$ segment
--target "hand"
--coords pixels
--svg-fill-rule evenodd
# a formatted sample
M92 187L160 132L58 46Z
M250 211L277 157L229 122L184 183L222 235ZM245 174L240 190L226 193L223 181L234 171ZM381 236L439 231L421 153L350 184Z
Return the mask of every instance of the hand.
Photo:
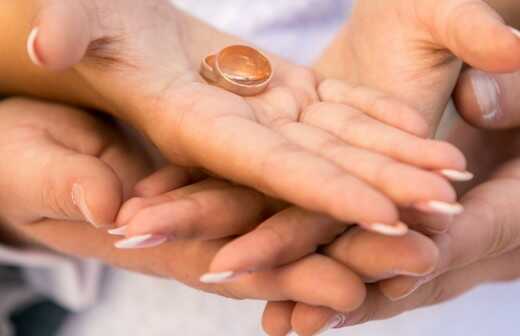
M364 298L365 289L358 275L373 279L385 278L390 274L429 274L437 261L437 252L430 240L414 232L400 237L386 237L361 230L352 229L343 235L332 258L315 253L318 247L335 239L343 231L337 222L318 215L294 208L288 208L279 212L284 206L268 200L253 191L215 179L206 179L181 187L182 183L188 183L189 178L176 167L167 167L136 185L136 193L141 196L126 203L118 219L122 229L113 233L129 235L129 230L137 230L138 226L123 226L131 222L146 226L147 220L174 222L180 235L171 237L173 241L160 247L173 246L213 246L205 252L205 257L178 258L173 254L172 264L190 286L203 286L196 277L202 275L200 267L194 272L189 260L200 260L194 264L215 263L215 254L233 239L220 239L217 244L208 240L249 231L256 223L269 218L250 233L250 237L257 236L254 249L248 248L245 259L234 253L230 261L245 260L257 265L259 261L263 262L262 267L252 272L237 274L225 273L213 275L214 289L236 298L252 298L282 301L297 297L303 301L329 307L341 307L341 311L351 311L360 305ZM121 248L150 247L146 239L153 239L151 235L133 237L117 245ZM374 261L373 255L365 253L367 249L386 257ZM389 252L383 252L389 245L395 247Z
M401 128L414 133L425 129L421 119L413 116L413 110L385 96L375 107L363 88L354 91L352 107L331 103L318 103L317 81L309 70L271 56L276 75L271 86L264 94L250 98L243 98L202 82L197 72L201 57L226 45L241 42L220 33L178 11L164 0L152 3L139 1L83 1L54 1L50 7L43 5L29 42L29 49L35 62L53 69L62 69L81 60L74 68L57 79L40 70L38 80L49 84L44 90L35 93L55 99L76 98L83 104L100 107L127 121L144 132L171 161L186 166L202 167L214 174L251 187L309 210L329 214L339 221L365 223L366 227L399 226L397 206L412 206L418 203L434 201L450 206L455 200L455 194L447 182L432 173L409 168L393 160L389 162L382 156L355 147L368 147L382 154L410 159L406 148L366 137L382 127L373 120L408 120ZM439 143L417 141L417 145L429 152L412 162L430 170L465 170L465 162L460 152L453 148ZM74 81L73 94L66 98L56 93L46 94L60 83ZM350 165L352 161L367 162L368 167ZM409 136L398 132L393 140ZM407 187L406 191L396 196L397 189ZM424 195L420 190L430 190L431 194ZM358 117L366 113L374 118Z
M237 223L230 222L227 215L219 216L208 222L192 217L194 204L192 200L179 201L176 196L179 192L169 186L172 173L168 168L150 177L150 181L143 181L144 185L151 184L163 192L159 196L132 200L125 207L133 210L125 212L125 220L117 222L127 239L117 244L129 248L139 248L159 245L170 239L217 239L239 233L244 234L220 250L211 264L209 277L215 281L227 281L243 274L287 264L297 260L314 251L326 242L328 243L352 223L343 223L318 214L294 207L289 207L267 219L260 216L266 214L263 207L258 208L254 201L258 194L240 187L224 185L220 188L237 190L235 199L230 200L225 198L214 204L217 208L226 206L232 217L243 208L249 209L251 217L241 217ZM344 132L345 136L351 139L362 138L373 139L377 138L385 140L378 143L368 139L362 148L378 150L383 142L387 146L386 153L393 156L397 162L406 161L420 165L423 157L428 157L425 150L435 143L417 137L373 119L366 115L358 114L356 118L361 124L354 124L349 132ZM407 206L411 203L418 209L426 213L436 213L442 215L455 215L463 209L446 204L432 203L414 203L414 199L427 199L432 197L435 189L404 188L401 181L421 180L416 168L405 169L401 164L397 164L398 169L408 174L400 176L394 173L396 163L389 159L385 159L377 164L389 171L387 175L372 179L376 184L380 181L381 188L402 206ZM364 96L366 100L377 99L376 93L362 88L352 88L340 81L325 81L319 89L320 94L329 100L341 103L358 99L355 95ZM375 170L371 163L377 156L364 155L348 164L348 169L364 176L371 176L369 172ZM389 235L403 235L407 232L405 227L392 228L377 226L365 226L370 230ZM286 232L292 225L309 234L300 240L292 236L286 237ZM257 243L270 241L269 253L258 250ZM263 221L259 228L250 232L259 221ZM447 228L437 226L436 230L444 230ZM286 257L280 259L281 249ZM329 108L327 112L331 113L338 112ZM430 188L436 184L431 179ZM342 134L339 128L335 134ZM263 203L277 203L272 200ZM207 202L205 198L198 202ZM215 188L224 182L219 182ZM242 228L237 232L237 226Z
M363 306L340 323L338 327L359 324L372 320L387 319L407 311L450 300L484 283L515 280L520 278L517 265L519 258L520 227L516 219L520 215L514 202L517 197L520 168L517 152L518 134L515 128L519 125L516 98L520 81L517 74L500 75L483 73L470 68L462 74L456 93L456 101L462 115L477 124L491 128L512 128L512 131L489 132L472 129L460 122L453 129L452 138L466 153L470 153L470 167L482 177L480 183L466 193L461 201L466 211L454 220L446 233L437 234L433 238L440 252L440 259L435 272L425 277L402 276L380 282L377 287L369 288L367 298ZM296 330L317 331L338 313L325 309L303 305L284 307L279 304L271 304L264 317L268 331L280 324L292 320ZM472 85L473 81L492 80L491 93L497 88L500 94L496 101L497 105L493 107L500 111L496 118L486 118L492 106L479 103L478 99L485 99L489 95L479 96L485 92ZM434 218L435 221L447 221L442 218ZM275 310L279 314L276 318L272 315Z
M85 113L72 108L30 100L13 98L0 101L0 157L4 158L0 171L0 201L2 205L0 216L2 222L15 230L49 219L75 221L87 221L95 227L104 227L113 225L120 206L129 196L134 184L152 169L144 153L135 149L130 140L123 138L115 126L97 120Z
M234 283L206 285L199 282L199 278L208 268L215 255L229 240L178 240L152 250L140 251L123 251L113 247L114 239L94 226L112 224L122 202L133 194L154 198L164 192L164 188L177 190L170 195L181 202L191 200L193 206L177 213L179 219L186 218L202 224L211 222L219 215L220 224L211 231L205 228L201 232L219 237L238 234L256 225L265 215L258 214L261 208L266 213L274 213L264 197L250 190L212 179L189 183L193 176L181 168L168 168L165 175L154 175L134 187L135 182L150 170L146 155L114 126L96 119L82 111L58 105L22 99L8 99L0 103L0 155L6 159L0 169L0 201L3 205L0 211L1 220L27 244L40 244L64 253L84 257L92 257L126 269L176 279L194 287L236 298L255 298L269 300L293 300L332 307L343 312L356 309L364 298L365 288L357 274L335 261L317 254L312 254L293 263L247 276ZM327 228L333 221L301 211L301 215L293 211L293 220L286 224L287 215L272 219L272 223L289 237L297 237L302 227L294 225L301 218L306 218L305 226ZM124 222L126 216L140 207L134 198L118 216L118 221ZM258 242L259 250L267 252L278 249L272 242L278 237L274 234L271 241ZM301 234L302 243L295 248L306 249L316 230ZM240 206L229 212L229 207L238 201L248 200L249 206ZM429 260L421 260L421 269L431 269L435 263ZM415 271L417 263L402 265L401 269L407 272ZM291 258L283 253L293 253L279 246L279 258ZM311 275L317 271L328 275L321 279ZM357 248L349 250L353 258L357 258ZM410 238L403 238L405 247ZM315 290L321 283L323 291ZM361 237L369 233L360 230ZM329 233L332 240L335 235Z
M398 97L420 111L427 121L432 135L437 128L438 122L450 98L460 72L463 61L481 70L496 72L508 72L520 69L520 38L518 32L505 25L499 15L482 0L429 0L425 1L405 0L391 1L378 0L356 2L352 17L329 50L318 64L318 70L328 78L339 78L380 90L392 96ZM500 10L504 10L504 4L494 0L490 2Z

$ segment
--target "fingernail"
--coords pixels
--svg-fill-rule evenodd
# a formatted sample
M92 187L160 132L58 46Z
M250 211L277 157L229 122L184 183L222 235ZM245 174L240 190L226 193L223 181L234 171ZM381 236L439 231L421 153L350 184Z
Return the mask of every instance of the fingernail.
M421 211L440 214L443 215L454 216L463 213L464 209L462 205L458 203L449 203L438 201L431 201L427 202L423 202L415 204L415 208Z
M216 284L228 282L233 280L238 276L240 275L235 272L229 271L225 272L213 273L207 273L201 276L200 278L200 282L207 284Z
M157 246L161 245L167 241L167 237L164 236L148 234L148 235L137 236L122 240L115 243L115 247L119 249L137 249L157 247Z
M520 31L515 28L511 27L511 29L514 35L518 37L519 39L520 37Z
M445 169L440 171L441 174L447 178L452 181L459 182L465 182L470 181L474 178L474 174L470 172L466 171L462 171L447 169Z
M499 102L499 98L501 94L500 86L495 78L479 70L472 69L468 71L470 77L474 92L483 120L496 120L501 114L501 110Z
M386 236L402 236L407 234L408 230L408 226L401 222L399 222L394 225L385 224L381 223L374 223L365 225L361 225L369 230Z
M337 328L341 326L345 323L346 319L346 316L342 314L336 314L336 315L332 317L326 325L321 329L314 335L319 335L329 330Z
M108 232L110 235L119 236L124 236L126 235L128 226L126 225L114 229L108 230Z
M397 297L389 297L387 298L394 302L402 300L408 297L414 293L420 288L434 279L434 276L429 276L417 280L411 288L402 295L401 295Z
M27 42L27 51L31 62L38 66L42 66L44 64L43 63L37 52L36 47L36 41L39 33L39 29L40 28L36 27L30 32Z
M83 216L86 221L96 228L101 228L105 226L100 224L95 221L91 211L86 201L85 196L84 188L79 184L74 184L72 188L72 200L73 204L77 206Z

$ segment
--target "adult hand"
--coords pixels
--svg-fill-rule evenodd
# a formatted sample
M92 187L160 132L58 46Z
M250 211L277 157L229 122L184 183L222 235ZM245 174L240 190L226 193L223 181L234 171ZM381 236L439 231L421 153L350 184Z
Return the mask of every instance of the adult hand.
M452 130L450 139L468 154L470 168L477 173L476 185L465 193L461 201L465 208L465 212L451 221L447 232L434 235L433 239L440 253L440 259L435 271L426 277L402 276L385 280L369 288L366 301L360 308L340 321L334 318L337 313L326 309L299 304L283 307L279 304L270 304L264 318L267 331L292 319L292 327L303 335L311 335L325 326L327 321L336 321L335 327L349 326L392 317L411 310L448 301L484 283L516 280L520 278L520 272L517 267L520 256L520 226L518 220L520 213L515 201L520 195L520 160L518 156L520 135L516 129L519 125L517 95L520 90L520 77L516 74L499 75L483 73L469 68L462 75L455 94L458 110L464 118L479 126L494 129L511 129L500 131L476 130L459 120ZM436 217L427 221L446 221L446 219ZM277 311L278 317L272 317L273 311Z
M180 240L166 244L157 249L133 251L115 249L113 237L95 227L114 223L122 201L134 194L151 197L161 194L166 187L176 189L169 196L185 205L189 199L191 206L177 213L179 219L184 217L202 223L213 222L218 215L220 223L213 231L215 237L234 236L252 229L266 215L274 213L265 197L253 191L222 181L211 179L190 183L190 175L181 168L169 169L166 185L163 179L156 180L154 175L134 187L135 182L149 172L149 167L145 153L125 138L115 126L99 121L86 112L58 105L20 99L9 99L0 103L0 156L6 159L0 169L0 221L24 240L21 248L31 244L40 244L69 255L95 258L107 263L140 272L176 279L194 287L236 298L252 298L270 300L293 300L315 305L325 305L337 310L347 311L356 309L364 299L365 287L357 274L334 260L311 252L320 244L332 241L339 232L337 222L309 212L293 210L272 218L270 222L273 226L270 238L257 244L259 251L264 251L272 261L291 260L293 253L311 254L292 263L282 263L279 268L262 271L242 278L232 283L213 285L202 284L198 279L208 268L216 254L230 239L198 240ZM142 206L133 201L119 213L119 222ZM411 258L419 261L420 270L431 269L434 263L420 256ZM417 262L400 266L404 273L417 270ZM363 250L363 246L348 248L355 259ZM417 240L403 237L404 246ZM382 265L377 269L381 272L388 266ZM201 238L195 229L193 238ZM248 206L242 206L244 199L248 200ZM229 205L238 204L229 212ZM301 234L302 226L309 229ZM325 275L316 278L315 272ZM369 234L360 230L360 236ZM198 231L207 234L208 230Z
M272 84L265 93L254 97L244 98L205 83L198 74L200 59L225 46L242 42L219 32L177 10L167 0L147 1L66 1L39 1L37 8L34 1L1 3L5 11L16 12L14 26L35 15L33 27L24 26L12 41L29 35L28 50L34 61L45 68L30 67L35 80L16 89L11 86L27 82L11 64L1 66L8 92L19 92L36 86L32 94L99 107L128 122L148 136L171 162L187 166L202 167L216 175L251 187L309 210L328 214L340 221L365 223L369 226L400 226L396 204L407 206L433 201L442 202L449 207L456 199L451 185L431 171L410 170L394 160L390 163L382 156L410 158L408 148L393 145L393 141L410 135L401 133L386 141L373 141L365 135L381 128L374 126L374 119L407 120L403 128L414 134L424 129L422 120L414 115L415 111L388 97L379 97L380 104L372 104L365 91L357 89L353 106L333 103L318 104L317 81L310 70L271 56L275 72ZM419 148L429 147L428 155L414 156L421 159L420 167L429 170L452 170L465 171L465 162L460 152L448 145L421 141ZM74 68L61 74L51 74L43 69L63 69L75 64ZM403 196L395 191L404 184L410 184ZM370 167L353 166L352 162L366 162ZM4 29L8 35L17 29ZM360 118L364 113L374 118Z

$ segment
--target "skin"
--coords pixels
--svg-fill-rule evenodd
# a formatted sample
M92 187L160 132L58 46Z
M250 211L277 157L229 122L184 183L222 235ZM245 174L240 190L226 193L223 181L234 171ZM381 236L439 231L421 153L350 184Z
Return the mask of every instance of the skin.
M370 246L342 244L347 254L332 258L314 253L288 265L250 275L232 283L216 285L203 285L198 280L216 254L231 239L225 238L208 240L198 239L179 240L155 249L136 251L125 251L114 248L114 238L88 224L114 220L123 221L133 207L126 207L118 214L120 203L131 196L152 197L160 195L164 186L175 187L175 199L191 199L198 207L190 209L203 221L209 222L222 212L222 199L226 203L249 192L254 207L241 207L222 220L222 232L214 231L215 238L229 235L229 223L238 223L240 219L257 216L257 208L265 207L269 214L265 198L253 191L211 178L198 179L182 168L170 167L168 174L155 174L135 185L151 168L151 162L140 146L129 139L113 124L104 122L83 111L65 106L17 98L4 100L0 105L1 134L0 141L0 154L9 157L8 164L2 164L0 200L5 205L0 211L3 225L19 238L20 248L38 244L69 255L99 259L109 264L152 275L176 279L196 288L238 299L251 298L266 300L292 300L328 306L341 310L353 310L360 306L365 296L365 288L360 277L344 264L362 261L365 249L386 245L381 236L361 230L353 230L344 235L354 235L359 242L371 242ZM422 275L434 267L437 250L422 235L412 233L391 240L402 248L389 254L386 264L361 263L358 273L372 276L398 269L407 273L421 271ZM414 250L416 246L425 246L423 254L408 253L408 259L401 256L403 249ZM248 223L241 221L243 228L235 224L236 234L248 227ZM315 272L328 275L320 278L312 276ZM81 195L74 193L78 184L82 189ZM371 237L379 237L374 244Z
M2 58L0 69L7 71L0 90L7 94L28 94L98 108L128 122L147 136L171 162L186 166L203 168L213 173L309 210L327 214L342 222L394 225L398 222L397 206L412 207L422 202L433 200L451 203L455 202L455 192L446 181L432 173L395 165L389 179L394 185L383 186L378 180L377 171L351 169L347 162L362 159L375 168L382 168L383 155L409 159L404 148L385 146L385 142L371 143L357 133L336 128L361 114L371 118L357 120L371 130L382 127L377 119L392 124L396 119L408 121L401 127L413 134L422 133L426 127L415 111L389 97L373 92L366 98L355 97L351 106L334 102L318 102L317 80L310 70L289 63L271 55L276 74L269 89L261 95L245 99L218 88L206 85L197 73L201 57L228 45L242 42L231 36L225 35L178 11L164 0L151 3L120 1L111 2L81 1L72 2L53 1L37 3L30 1L3 4L2 13L6 13L4 35L14 53ZM465 160L457 149L440 143L427 141L422 144L432 152L413 164L429 170L447 169L465 170ZM40 28L33 47L44 68L50 70L73 68L58 75L30 65L22 41L26 41L32 25ZM402 185L404 180L412 186L402 196L390 193L396 185ZM327 144L331 144L329 152L320 150ZM382 103L365 104L372 99ZM118 13L116 18L106 13ZM185 41L205 41L194 44Z
M484 30L477 36L485 36L486 30L499 32L500 21L492 19L496 15L490 14L486 20L482 15L491 11L483 2L474 1L436 2L437 10L433 11L431 6L433 2L423 2L414 15L410 15L409 9L414 7L402 1L392 3L393 8L386 8L362 1L355 12L353 20L347 24L334 43L317 65L318 71L326 76L370 83L386 92L396 93L403 97L413 106L421 106L423 113L429 120L432 133L452 91L460 69L460 61L442 47L443 41L458 56L481 69L497 71L507 71L508 66L514 64L514 60L498 64L506 55L500 52L492 57L484 57L494 45L500 51L499 44L506 43L499 34L490 39L483 39L485 44L480 51L470 57L471 46L465 45L471 41L470 34L474 34L480 29ZM264 317L264 328L268 331L283 330L280 335L294 328L300 335L311 335L320 330L337 313L321 308L286 303L268 305ZM499 118L491 120L484 118L473 93L470 73L466 71L461 78L456 94L458 105L465 119L478 126L489 128L506 128L515 124L518 114L512 113L502 113ZM376 59L382 53L366 54L375 47L364 49L367 41L378 41L378 38L366 38L367 34L353 34L358 31L379 33L377 27L379 23L385 26L385 33L394 34L392 48L398 50L409 50L408 54L401 52L385 54L385 61ZM377 307L392 307L387 298L376 290L369 290L369 299L359 314L352 317L351 324L368 320L365 316L377 315ZM394 25L382 22L356 20L356 16L362 19L367 11L385 10L385 14L377 17L393 18L388 13L398 11L403 22L415 25L412 36L406 33L406 24ZM442 301L463 292L479 282L480 275L465 277L466 286L447 288L441 285L449 282L450 276L437 287L435 282L429 287L440 291L429 292L432 303L440 301L435 294L441 291L453 294L442 297ZM520 10L514 1L488 1L512 26L518 26ZM400 290L400 294L416 285L417 279L408 278L381 283L383 290ZM432 226L446 228L453 223L443 218L421 218L424 227ZM505 159L483 163L482 156L479 161L482 166L469 166L477 173L491 170ZM498 100L510 111L514 105L515 94L510 90ZM494 76L501 87L510 87L517 74ZM396 86L379 79L384 78L407 82L411 74L415 79L411 88L404 85ZM429 27L449 27L438 34L424 33L424 23ZM444 12L447 6L454 6L454 15L440 16L423 14ZM479 26L467 32L467 28L457 22L478 22ZM501 197L489 194L489 202L494 205ZM515 207L507 208L501 203L500 210L508 214ZM410 302L405 301L400 307L404 310ZM466 209L465 216L477 216ZM455 278L463 280L464 276L462 271ZM393 29L404 30L404 34L390 31ZM500 147L500 143L492 140L490 144ZM355 73L354 69L364 69L363 73ZM413 23L419 17L426 20ZM477 148L466 144L462 144L469 148ZM378 300L370 300L372 294ZM363 40L356 43L358 36ZM497 237L492 234L487 239ZM375 309L370 309L375 301ZM284 325L286 329L280 329L280 325ZM432 84L436 89L431 92ZM503 186L505 191L511 188ZM499 280L501 271L497 273ZM394 36L405 37L400 39Z

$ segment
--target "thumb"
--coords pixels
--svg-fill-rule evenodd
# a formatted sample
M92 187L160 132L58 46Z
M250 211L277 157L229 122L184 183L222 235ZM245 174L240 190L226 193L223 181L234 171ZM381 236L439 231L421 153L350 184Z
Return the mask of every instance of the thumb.
M498 13L482 0L445 0L439 4L438 0L432 0L431 3L435 4L435 9L426 14L434 20L435 37L455 55L472 66L486 71L499 72L508 72L518 70L520 66L520 32L506 25ZM423 6L428 12L431 7Z
M27 51L32 62L48 69L57 71L64 70L79 63L85 55L93 38L93 27L90 17L88 4L84 4L80 1L49 0L45 2L35 21L27 42Z
M62 150L61 159L52 160L57 164L51 164L50 168L43 172L39 179L40 186L42 194L40 208L41 214L48 218L66 220L85 220L97 228L110 226L114 221L123 199L123 187L118 177L111 167L96 157L75 153L71 153L67 150Z
M520 126L520 113L518 113L520 106L520 72L508 74L496 74L488 73L473 69L467 69L462 74L460 78L454 94L454 99L458 110L462 117L471 124L480 128L499 129L514 128Z

